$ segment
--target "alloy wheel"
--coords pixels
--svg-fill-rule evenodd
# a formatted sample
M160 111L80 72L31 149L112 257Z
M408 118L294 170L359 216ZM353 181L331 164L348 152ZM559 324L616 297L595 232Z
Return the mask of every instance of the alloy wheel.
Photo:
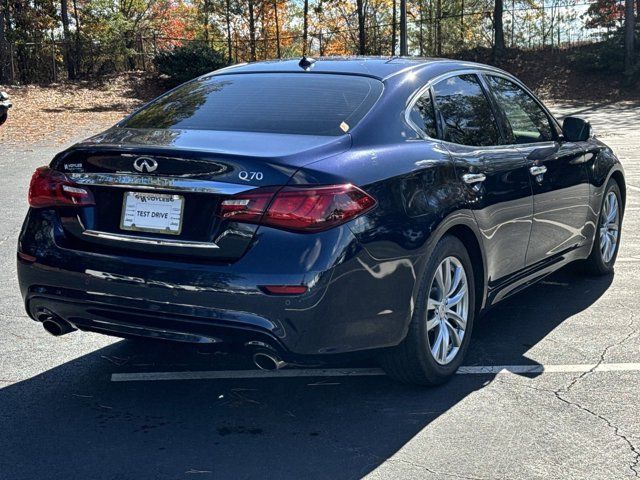
M465 269L460 260L450 255L442 261L436 270L430 288L427 309L427 334L430 351L435 361L441 365L447 365L455 358L459 351L466 331L469 307L469 297L467 276Z
M609 263L612 259L615 253L618 242L620 219L619 210L619 204L617 196L614 191L609 191L604 200L600 220L600 251L603 263Z

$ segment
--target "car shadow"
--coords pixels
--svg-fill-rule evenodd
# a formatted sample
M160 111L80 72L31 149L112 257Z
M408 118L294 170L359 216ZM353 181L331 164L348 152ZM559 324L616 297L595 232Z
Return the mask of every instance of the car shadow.
M110 382L110 373L179 370L208 370L247 366L232 356L173 345L122 341L0 390L0 476L11 480L41 478L52 479L89 478L93 479L258 478L319 478L346 479L359 478L376 469L436 419L470 395L492 382L495 375L458 375L443 387L428 389L398 384L383 376L373 377L297 378L138 382ZM504 302L477 325L465 365L537 364L526 354L566 319L588 308L608 289L613 277L585 278L566 268L525 292Z

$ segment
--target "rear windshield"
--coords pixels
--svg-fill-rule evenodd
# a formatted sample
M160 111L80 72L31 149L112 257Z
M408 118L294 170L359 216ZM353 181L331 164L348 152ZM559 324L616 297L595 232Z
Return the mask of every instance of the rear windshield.
M181 86L153 102L119 125L123 127L147 129L189 129L258 132L335 136L346 133L360 121L378 99L383 89L383 84L373 78L343 75L294 73L290 74L245 74L210 76L201 78Z

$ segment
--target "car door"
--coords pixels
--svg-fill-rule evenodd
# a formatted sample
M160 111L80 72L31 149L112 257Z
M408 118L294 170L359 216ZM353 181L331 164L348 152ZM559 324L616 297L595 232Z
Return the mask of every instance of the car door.
M483 77L495 99L507 137L507 141L517 147L526 159L531 178L534 197L533 206L534 213L530 240L526 257L526 265L531 266L540 262L553 261L555 257L587 242L586 223L589 201L589 185L584 144L562 141L558 125L535 97L514 81L503 76L487 74Z
M526 160L519 150L505 146L493 106L477 74L470 73L452 76L439 81L431 87L438 123L439 135L450 152L455 164L456 172L465 186L464 190L468 206L473 212L481 233L486 257L486 272L490 288L497 286L510 276L523 269L530 234L533 208L532 201L532 188Z

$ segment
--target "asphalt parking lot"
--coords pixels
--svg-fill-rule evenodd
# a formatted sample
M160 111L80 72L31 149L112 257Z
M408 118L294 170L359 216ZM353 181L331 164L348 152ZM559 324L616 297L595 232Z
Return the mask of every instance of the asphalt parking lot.
M397 384L369 369L371 375L217 379L215 372L250 366L247 361L212 351L161 344L142 344L82 332L54 339L24 314L15 276L16 239L26 210L26 191L33 168L46 163L60 147L33 144L0 152L2 207L0 236L0 479L97 479L320 478L337 479L368 478L557 479L615 479L640 476L640 312L637 304L640 278L640 106L628 104L593 105L557 105L558 114L575 113L591 120L599 136L615 149L626 169L628 194L621 249L613 277L587 278L570 267L503 303L477 326L464 371L443 387L428 390ZM164 380L156 372L171 372L190 379ZM363 363L356 368L376 367ZM504 372L502 366L517 366Z

